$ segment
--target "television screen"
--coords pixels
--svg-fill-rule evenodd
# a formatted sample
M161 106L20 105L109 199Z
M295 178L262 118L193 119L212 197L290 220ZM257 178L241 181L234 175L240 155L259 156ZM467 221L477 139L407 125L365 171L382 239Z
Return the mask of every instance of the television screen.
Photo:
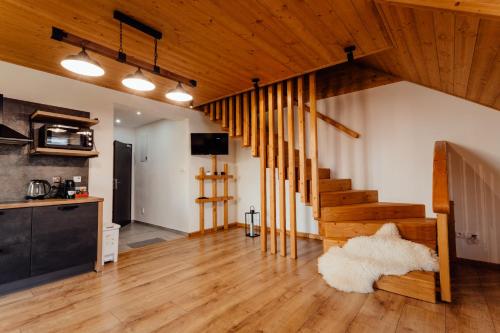
M228 155L228 133L191 133L191 155Z

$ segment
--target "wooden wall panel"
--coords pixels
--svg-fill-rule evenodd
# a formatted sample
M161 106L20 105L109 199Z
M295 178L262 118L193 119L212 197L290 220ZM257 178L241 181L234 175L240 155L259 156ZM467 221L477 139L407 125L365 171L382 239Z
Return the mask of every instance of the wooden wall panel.
M261 210L261 231L260 235L261 241L261 248L262 252L267 252L267 192L266 188L267 184L266 178L267 166L267 155L266 151L267 147L266 138L267 134L266 127L265 96L265 89L261 88L259 91L259 130L260 154L259 152L260 160L260 188Z
M243 114L241 106L242 95L236 95L235 98L235 136L242 136L242 122Z
M306 142L305 138L306 134L305 123L304 96L304 79L302 76L297 78L297 113L298 117L297 121L298 131L298 138L299 160L299 186L301 201L305 203L307 198L306 190Z
M268 146L268 154L267 158L269 167L269 199L270 203L269 207L270 225L270 252L273 254L277 253L276 224L276 153L276 147L275 114L274 116L275 105L274 86L270 85L268 88L268 138L269 143Z
M222 103L221 114L222 128L224 129L228 129L229 122L228 121L228 99L226 98L222 100L221 105Z
M228 107L228 118L229 136L232 137L235 135L234 129L235 131L235 125L234 106L234 97L229 97L228 100L229 100Z
M310 115L309 136L309 140L311 160L311 199L313 210L313 215L315 219L319 219L320 215L319 198L319 185L318 162L318 145L317 122L316 99L316 94L315 90L316 84L316 77L314 72L309 75L309 87Z
M251 123L250 127L251 133L251 150L252 156L257 157L259 154L258 142L259 138L258 123L258 101L257 103L258 94L256 90L252 90L251 95Z
M288 136L287 134L288 150L288 171L289 193L289 214L290 236L290 256L293 258L297 258L296 212L296 179L295 148L295 137L294 133L295 129L294 108L294 94L293 79L289 79L287 82L287 128Z
M278 176L279 184L278 188L279 196L279 210L280 232L280 253L282 256L286 256L286 220L285 177L286 179L285 170L285 146L284 119L283 96L283 85L280 81L277 85L276 99L277 97L277 115L278 145Z
M250 137L250 129L251 123L250 119L249 100L249 93L244 93L243 96L243 135L242 146L246 147L250 146L251 142Z

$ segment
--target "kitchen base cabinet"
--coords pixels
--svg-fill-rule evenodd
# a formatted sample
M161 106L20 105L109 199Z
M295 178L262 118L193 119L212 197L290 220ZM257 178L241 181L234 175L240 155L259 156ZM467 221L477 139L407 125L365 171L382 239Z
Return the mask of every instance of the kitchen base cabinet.
M30 263L31 241L31 208L24 208L22 209L12 209L0 210L0 284L28 277L30 276Z
M0 204L0 294L34 286L43 283L94 270L100 271L101 265L97 261L101 256L101 247L98 243L103 239L98 234L102 227L102 199L96 198L85 198L69 200L40 200L17 203Z
M87 263L92 263L96 260L97 250L96 246L97 242L97 226L98 216L97 203L87 203L89 204L37 207L33 208L32 229L31 270L31 275L34 276Z

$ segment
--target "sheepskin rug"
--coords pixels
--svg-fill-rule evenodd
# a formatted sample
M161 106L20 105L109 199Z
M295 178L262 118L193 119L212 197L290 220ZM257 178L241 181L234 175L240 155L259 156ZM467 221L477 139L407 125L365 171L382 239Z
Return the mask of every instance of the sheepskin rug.
M396 225L392 223L384 224L373 236L360 236L349 239L343 247L332 247L318 259L319 272L330 286L342 291L349 292L369 293L373 291L373 284L383 275L403 275L413 270L438 271L438 259L434 251L423 245L402 239Z

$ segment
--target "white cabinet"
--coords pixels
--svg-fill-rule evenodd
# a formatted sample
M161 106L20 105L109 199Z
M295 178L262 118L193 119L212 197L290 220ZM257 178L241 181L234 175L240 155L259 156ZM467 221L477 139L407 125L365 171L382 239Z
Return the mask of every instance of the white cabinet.
M103 264L110 261L117 262L118 258L119 233L120 225L114 223L110 226L105 226L103 232L103 257L102 255Z

